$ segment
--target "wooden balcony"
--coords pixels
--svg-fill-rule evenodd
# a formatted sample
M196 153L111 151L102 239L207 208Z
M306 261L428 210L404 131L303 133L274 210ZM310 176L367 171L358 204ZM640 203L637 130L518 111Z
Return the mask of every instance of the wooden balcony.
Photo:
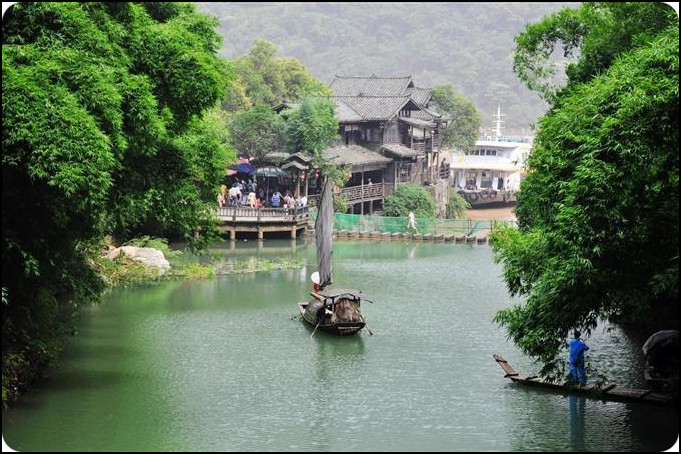
M340 195L350 203L356 203L364 201L377 200L383 199L384 195L384 183L374 183L371 185L355 186L351 187L341 188Z

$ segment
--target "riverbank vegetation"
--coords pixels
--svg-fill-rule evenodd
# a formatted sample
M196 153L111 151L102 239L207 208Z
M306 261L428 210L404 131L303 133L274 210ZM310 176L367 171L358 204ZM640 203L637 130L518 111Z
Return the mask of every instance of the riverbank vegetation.
M97 300L105 285L88 259L99 254L101 237L113 234L120 242L143 234L181 238L198 247L211 240L210 212L203 198L218 185L227 162L234 159L218 115L210 111L223 96L226 85L235 77L216 53L221 39L214 31L217 21L197 12L194 5L175 3L17 3L3 17L3 146L2 169L3 236L2 255L3 319L2 378L3 402L37 379L53 359L78 305Z
M171 265L171 269L161 275L156 268L144 265L122 254L113 260L101 255L91 258L91 265L99 274L109 288L125 287L142 284L151 285L168 280L183 279L200 280L213 278L220 275L263 272L286 269L301 268L305 263L301 260L295 260L283 258L278 258L274 260L255 258L250 258L243 260L238 260L220 253L205 251L195 253L172 250L167 246L167 240L155 238L150 241L141 241L145 245L139 247L155 247L151 244L157 245L156 249L161 250ZM140 241L130 241L131 245L139 245Z
M588 3L577 9L566 9L530 26L517 39L515 66L520 78L552 104L550 110L541 120L516 210L519 229L499 229L490 234L496 259L504 265L504 277L511 294L527 297L524 303L499 312L495 317L522 351L541 362L543 375L562 376L564 342L574 328L588 334L601 319L642 327L648 334L658 329L678 329L679 229L679 27L677 13L662 3ZM567 84L555 86L553 48L562 44L566 57L577 55L566 69Z
M434 198L427 189L420 185L410 183L398 186L394 193L386 198L385 203L385 216L406 218L411 210L417 218L434 218L436 209Z

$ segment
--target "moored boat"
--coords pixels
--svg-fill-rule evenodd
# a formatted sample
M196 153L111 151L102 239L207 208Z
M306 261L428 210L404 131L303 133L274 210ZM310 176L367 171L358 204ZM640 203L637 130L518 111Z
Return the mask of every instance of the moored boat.
M662 330L651 335L646 341L642 347L644 355L644 377L648 386L657 391L670 393L678 400L679 370L679 330Z
M300 313L304 321L315 328L328 333L341 336L351 335L355 334L365 327L366 323L360 309L362 299L367 299L361 291L349 289L336 289L332 290L323 290L319 292L311 292L314 299L308 302L302 302L298 303Z
M451 173L453 178L452 183L457 192L474 208L490 204L513 204L517 201L516 196L525 173L524 164L530 153L532 146L532 137L526 136L505 136L501 134L501 114L499 109L497 116L497 127L494 135L481 137L475 144L475 149L468 151L459 151L452 154Z

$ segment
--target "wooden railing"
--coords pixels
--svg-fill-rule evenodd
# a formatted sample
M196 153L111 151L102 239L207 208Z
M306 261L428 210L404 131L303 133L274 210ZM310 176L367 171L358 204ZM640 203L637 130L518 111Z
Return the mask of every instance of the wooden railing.
M252 223L281 222L294 222L304 220L309 218L309 207L285 208L260 208L256 209L249 207L235 206L217 207L217 217L221 220L226 221Z
M372 183L372 185L356 186L342 188L339 193L337 192L334 194L339 195L349 202L352 203L357 203L363 200L365 201L381 199L386 196L387 184L383 183ZM308 202L310 206L317 206L320 195L308 195Z
M374 183L371 185L357 186L342 188L340 194L345 199L350 202L357 202L362 200L381 199L384 195L384 183Z

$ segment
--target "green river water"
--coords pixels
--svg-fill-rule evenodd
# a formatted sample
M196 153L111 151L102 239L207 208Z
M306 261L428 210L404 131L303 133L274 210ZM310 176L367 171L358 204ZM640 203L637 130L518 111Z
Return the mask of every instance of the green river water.
M488 246L397 242L338 242L334 243L334 286L360 288L376 302L362 306L373 336L365 330L356 336L340 338L319 332L310 338L312 329L293 316L311 288L309 276L316 268L314 247L302 241L272 240L221 246L214 250L239 259L285 257L304 259L308 266L293 270L221 276L206 281L179 281L113 291L102 305L85 308L78 324L78 335L69 340L59 367L45 384L2 415L3 438L13 449L23 451L590 451L660 451L672 447L678 435L678 411L644 404L609 402L520 387L509 382L491 356L500 353L521 373L536 373L538 368L506 339L506 333L490 320L498 309L513 305ZM639 346L617 331L606 333L600 327L589 340L591 361L617 384L642 387Z

